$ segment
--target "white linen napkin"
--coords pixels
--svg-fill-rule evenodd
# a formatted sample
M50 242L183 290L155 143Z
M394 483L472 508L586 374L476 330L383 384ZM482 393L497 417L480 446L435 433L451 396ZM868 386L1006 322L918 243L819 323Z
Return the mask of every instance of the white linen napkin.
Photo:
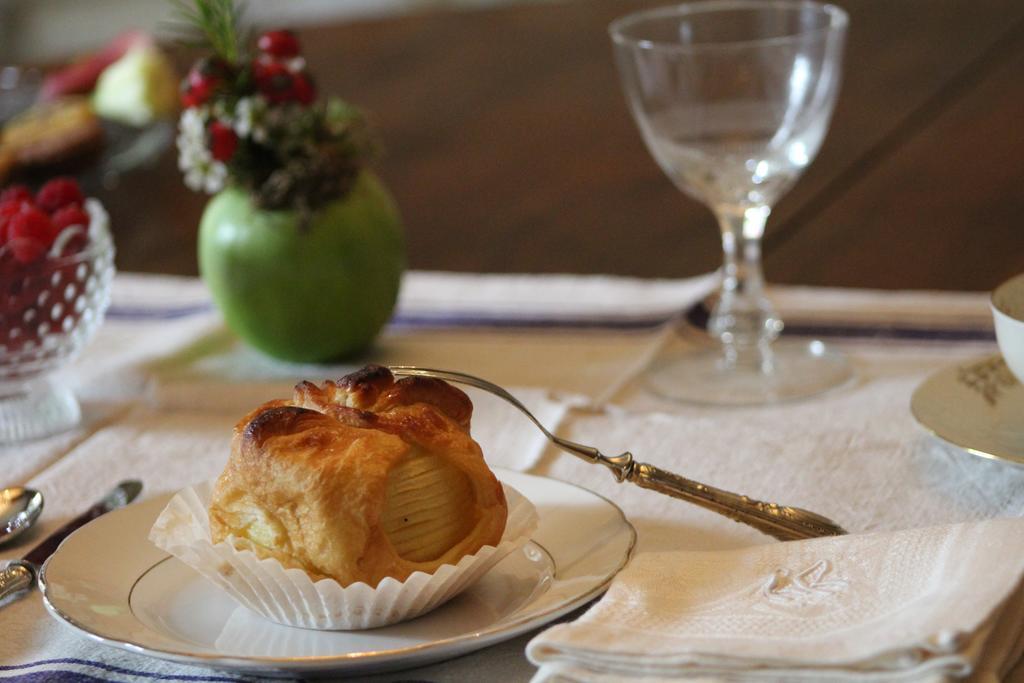
M1024 571L1024 519L1002 519L937 527L764 545L731 551L642 553L617 577L604 597L575 622L557 625L534 638L526 648L529 659L542 667L533 681L637 680L646 682L689 677L736 680L892 681L931 680L971 676L971 680L1003 681L1021 654L1022 598L1021 582Z

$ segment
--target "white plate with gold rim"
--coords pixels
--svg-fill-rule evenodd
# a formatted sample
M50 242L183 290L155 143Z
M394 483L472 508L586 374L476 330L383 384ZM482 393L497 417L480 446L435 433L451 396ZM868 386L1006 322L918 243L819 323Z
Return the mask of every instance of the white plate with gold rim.
M1024 465L1024 388L1009 371L1000 355L995 354L944 368L929 377L915 390L911 402L911 410L916 420L931 433L943 440L978 456Z
M282 626L268 621L242 607L194 571L146 540L153 522L170 498L169 494L104 515L71 535L45 564L41 578L44 603L52 616L93 639L114 647L167 660L264 675L327 672L350 674L381 672L426 664L461 655L515 636L549 622L599 595L628 560L637 536L618 506L594 493L565 482L498 469L495 474L531 500L539 513L539 527L525 550L505 558L465 592L430 613L401 624L364 631L318 631Z

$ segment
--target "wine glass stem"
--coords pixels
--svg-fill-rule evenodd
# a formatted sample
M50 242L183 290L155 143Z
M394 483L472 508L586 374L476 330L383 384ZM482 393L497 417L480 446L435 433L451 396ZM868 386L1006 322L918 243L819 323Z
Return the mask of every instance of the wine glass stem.
M721 231L724 258L719 299L712 312L708 327L709 333L721 342L724 354L723 361L727 367L744 367L770 373L773 368L771 345L782 329L782 324L764 293L764 280L761 262L761 240L770 210L768 206L746 207L727 207L715 208Z

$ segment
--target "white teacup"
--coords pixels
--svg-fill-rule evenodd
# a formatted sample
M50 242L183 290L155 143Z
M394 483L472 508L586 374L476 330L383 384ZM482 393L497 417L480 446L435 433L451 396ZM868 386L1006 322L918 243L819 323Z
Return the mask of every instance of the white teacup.
M1024 383L1024 273L1010 279L994 290L991 299L991 306L993 314L998 345L1008 367L1021 383Z

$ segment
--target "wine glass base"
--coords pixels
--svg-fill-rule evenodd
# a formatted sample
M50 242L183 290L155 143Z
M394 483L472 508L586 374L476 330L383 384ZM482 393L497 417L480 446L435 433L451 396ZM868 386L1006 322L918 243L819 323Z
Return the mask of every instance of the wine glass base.
M846 384L853 379L853 371L845 355L829 348L821 341L797 342L782 340L772 345L773 367L771 372L764 372L755 367L727 366L720 347L684 352L657 360L645 371L644 384L647 389L661 398L684 403L720 406L756 406L796 400L818 395Z
M65 431L79 423L81 416L81 411L78 403L71 391L66 388L52 384L44 379L13 386L0 386L0 443L11 443L35 439Z

